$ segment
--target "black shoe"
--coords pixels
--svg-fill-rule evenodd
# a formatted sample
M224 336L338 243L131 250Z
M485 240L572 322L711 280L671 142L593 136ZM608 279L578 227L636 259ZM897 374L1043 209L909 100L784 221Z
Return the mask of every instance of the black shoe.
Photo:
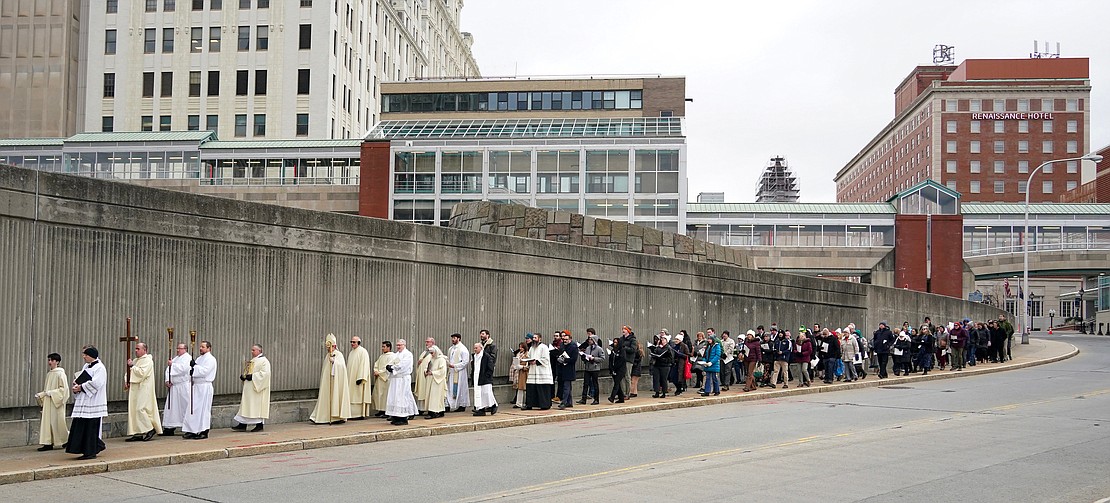
M164 431L158 436L175 436L175 434L176 428L164 428Z
M149 431L142 437L143 442L144 441L148 441L152 439L156 434L156 433L155 429L153 429Z
M599 400L596 399L591 402L591 405L599 405Z
M659 393L654 393L652 396L652 398L660 398Z
M457 407L453 412L465 412L466 409L467 408L459 406L461 407Z
M435 412L429 412L423 416L423 418L428 420L435 419L437 416Z
M533 410L533 407L527 406L523 407L522 406L521 410L526 411Z
M190 439L195 439L197 436L197 434L189 432L185 432L182 437L183 439L192 440Z
M260 432L264 430L264 426L261 422L255 426L255 427L251 429L251 432Z
M203 430L205 431L199 433L194 436L194 439L198 440L203 439L207 439L209 435L209 430Z
M124 440L125 442L129 442L142 441L144 439L142 435L134 435Z
M566 409L567 407L567 405L563 403L560 403L557 408L560 410Z
M237 424L231 427L231 429L235 431L246 431L246 425L244 424Z
M497 413L498 409L498 405L494 404L496 405L494 405L488 409L490 413L490 415L494 415Z
M345 420L342 419L338 420L330 422L331 425L336 425L343 424L347 421Z
M614 397L613 396L611 396L607 398L610 403L614 403L615 401Z
M578 404L586 404L587 402L587 401L584 397L576 402Z
M408 420L405 418L396 418L389 423L392 425L408 425Z
M624 398L620 398L616 400L615 403L625 403L625 399Z
M43 445L36 450L40 452L41 452L53 450L53 445Z
M94 454L86 454L75 459L78 460L86 460L95 459L97 456Z
M365 416L361 416L359 417L354 417L348 419L350 420L365 420L366 418Z
M638 396L636 393L631 393L629 396L629 398L634 398Z
M374 414L374 417L379 418L385 417L385 412L383 411L379 411Z
M662 394L661 394L660 398L666 398L666 394L664 393Z

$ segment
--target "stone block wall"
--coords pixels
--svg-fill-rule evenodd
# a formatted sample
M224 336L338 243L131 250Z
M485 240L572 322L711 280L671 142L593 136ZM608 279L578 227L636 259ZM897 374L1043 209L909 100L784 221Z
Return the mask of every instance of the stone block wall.
M695 239L684 235L633 224L560 211L484 201L456 203L449 222L449 228L543 240L701 262L734 265L752 269L753 263L746 251L722 246Z

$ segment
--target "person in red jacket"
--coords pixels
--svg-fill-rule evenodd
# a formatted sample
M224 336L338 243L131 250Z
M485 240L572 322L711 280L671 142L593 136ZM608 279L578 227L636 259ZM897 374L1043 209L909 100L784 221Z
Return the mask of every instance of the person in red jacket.
M804 326L799 329L799 333L795 341L789 366L791 374L799 380L797 386L810 387L809 368L813 352L812 342L806 336L806 330Z
M750 330L746 333L744 345L742 352L746 373L746 383L743 391L747 392L756 390L755 379L755 370L762 360L761 341L757 339L754 331Z
M949 339L951 350L951 370L962 371L966 363L966 349L968 345L969 337L968 333L960 322L952 322L949 328Z

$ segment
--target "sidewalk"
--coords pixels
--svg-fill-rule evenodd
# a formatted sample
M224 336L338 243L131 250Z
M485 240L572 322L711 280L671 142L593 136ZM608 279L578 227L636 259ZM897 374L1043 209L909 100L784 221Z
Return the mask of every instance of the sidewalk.
M35 446L0 448L0 485L28 481L281 452L402 439L624 414L846 390L885 385L972 376L1051 363L1075 356L1079 350L1072 345L1058 340L1032 339L1028 346L1014 345L1015 358L1003 364L982 364L959 372L937 371L926 376L892 377L881 381L871 375L864 381L826 385L818 383L809 388L767 389L745 393L737 386L717 397L700 397L693 388L684 396L655 399L643 395L624 404L579 405L567 410L523 411L504 404L496 415L476 417L468 413L448 413L445 417L432 420L415 418L406 426L394 427L383 420L374 418L337 425L316 425L305 423L267 425L261 433L235 432L228 429L212 430L208 440L188 441L178 437L157 437L149 442L125 443L122 438L107 439L107 449L94 460L76 461L74 456L57 449L39 453Z

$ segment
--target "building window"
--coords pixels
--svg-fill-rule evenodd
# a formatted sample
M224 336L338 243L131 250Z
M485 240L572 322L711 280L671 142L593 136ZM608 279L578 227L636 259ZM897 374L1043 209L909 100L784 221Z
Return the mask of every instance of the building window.
M949 180L945 183L946 187L954 191L957 190L957 182L954 180Z
M1054 99L1041 99L1041 112L1054 112Z
M980 153L980 142L978 141L971 141L970 144L969 149L970 153Z
M240 51L249 51L250 47L250 26L238 26L237 49Z
M205 130L215 132L218 130L218 115L213 114L211 115L207 115L206 117Z
M1029 99L1018 99L1017 104L1017 112L1029 112Z
M1071 133L1077 133L1077 121L1075 120L1069 120L1066 124L1066 132Z
M1053 142L1052 140L1044 140L1042 143L1042 153L1053 153L1054 149Z
M110 14L118 12L118 0L106 0L106 13Z
M483 186L482 163L482 152L476 151L457 151L453 152L442 152L441 157L441 193L459 194L464 193L474 194L482 192Z
M1018 132L1021 133L1028 133L1029 131L1029 122L1026 120L1022 120L1018 122Z
M256 26L256 51L264 51L268 50L268 26L264 25L259 25L261 26Z
M946 99L944 102L944 107L945 111L949 111L951 112L958 111L957 100L955 99Z
M1067 161L1066 166L1066 172L1070 174L1074 174L1078 173L1078 161Z
M981 126L980 125L980 121L971 121L970 124L970 132L973 133L980 133Z
M190 53L198 53L203 51L203 28L197 27L193 27L190 31Z
M202 0L192 0L192 10L195 11L199 11L203 10L204 6L204 1Z
M1005 142L1001 140L998 140L994 141L994 152L997 153L1004 153L1005 151Z
M153 131L153 116L145 115L147 116L141 116L141 131L148 132Z
M307 24L303 24L299 26L299 49L303 50L307 49L311 49L311 40L312 36L311 29L311 25Z
M1042 170L1043 173L1048 174L1052 174L1054 171L1054 164L1052 163L1047 163Z
M218 96L220 91L220 71L208 71L208 79L207 96Z
M210 27L209 32L209 52L220 52L221 46L221 27Z
M211 0L210 3L210 9L213 10L221 10L222 8L222 0Z
M310 84L310 69L298 69L297 94L300 95L305 95L309 94Z
M114 132L114 116L103 116L102 119L102 132Z
M145 12L157 12L157 8L158 0L145 0Z
M162 53L174 53L174 28L163 28L163 36Z
M1077 182L1075 181L1067 181L1066 184L1066 190L1068 191L1072 191L1076 189L1077 187Z
M1005 111L1006 108L1005 105L1006 100L1002 99L993 99L993 111L998 112Z
M1005 182L1003 181L995 181L994 184L994 193L999 194L1001 194L1005 192Z
M259 9L268 8L270 4L270 0L258 0L257 2L257 6Z
M296 136L308 136L309 132L309 114L306 113L296 114Z
M240 96L244 96L248 94L248 86L249 70L238 70L236 73L236 95Z
M1053 193L1053 183L1050 179L1042 182L1042 194L1049 194Z
M200 115L187 115L187 130L192 131L200 131Z
M949 173L956 173L957 171L957 161L955 160L947 160L946 163L946 172Z
M256 70L255 79L255 95L267 95L267 70Z
M116 54L117 36L117 31L114 29L110 29L105 31L105 39L104 54L109 55Z
M312 7L312 0L300 0L300 7L305 8Z
M254 114L254 130L253 135L260 137L266 135L266 114Z
M173 72L162 72L161 79L160 97L172 97L173 77Z
M994 167L993 172L996 174L1001 174L1005 173L1005 162L1001 160L994 160Z
M531 163L532 155L531 151L511 150L507 151L489 151L489 177L488 181L489 191L491 195L529 194L531 187Z
M152 28L145 28L144 31L144 54L150 54L155 53L157 45L156 29Z
M634 191L638 193L648 194L653 193L677 193L679 189L678 162L678 150L635 150L635 168Z
M1066 112L1075 112L1079 111L1078 99L1066 99Z
M981 100L979 99L970 99L969 102L970 112L982 112Z
M163 10L166 12L174 12L176 8L176 0L164 0L163 5Z
M957 148L956 146L957 142L953 140L949 140L947 141L946 142L946 153L955 153L957 152Z
M191 71L189 74L189 87L188 96L193 97L199 97L201 94L201 72L197 71Z
M970 173L976 174L981 172L981 166L980 161L976 160L972 160L974 161L970 161L969 168Z
M1078 153L1078 145L1077 141L1071 140L1066 142L1066 153L1073 154Z
M972 180L974 181L970 181L970 187L969 192L975 194L981 193L980 192L980 181L976 180Z
M142 97L147 98L154 96L155 81L155 77L153 72L144 72L142 78Z
M537 169L536 190L537 194L548 193L580 193L579 151L537 151Z
M1018 163L1018 172L1023 174L1027 174L1029 171L1029 164L1027 160L1019 160Z
M167 115L161 115L160 118L160 122L159 131L163 131L163 132L172 130L171 116Z
M1022 181L1018 181L1018 193L1021 194L1025 194L1027 191L1027 183L1029 183L1025 180L1020 180Z
M251 0L239 0L239 9L250 9L251 7Z
M1029 142L1025 140L1019 140L1018 143L1018 153L1028 153L1029 151Z
M627 150L600 150L600 151L586 151L586 176L587 184L586 193L629 193L629 154Z
M1005 131L1005 122L1003 121L998 120L994 121L994 132L997 134L1003 134Z
M105 73L103 81L103 98L114 98L115 78L115 73Z
M953 120L950 120L946 122L946 132L949 133L956 133L957 131L957 121Z
M236 114L234 117L234 137L245 137L247 134L247 114Z

